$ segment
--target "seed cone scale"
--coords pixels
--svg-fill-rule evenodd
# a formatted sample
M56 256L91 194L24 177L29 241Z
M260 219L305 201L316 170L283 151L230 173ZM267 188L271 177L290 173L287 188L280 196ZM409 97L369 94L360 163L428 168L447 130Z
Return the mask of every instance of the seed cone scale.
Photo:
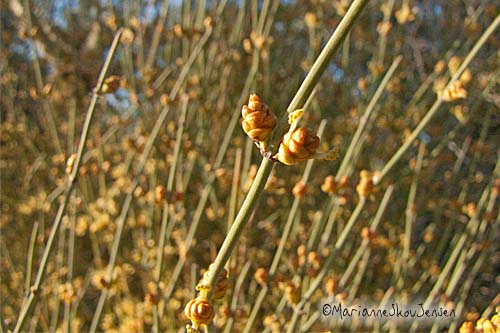
M251 94L248 104L243 106L242 111L243 122L242 125L244 132L253 140L259 142L263 142L270 136L276 125L277 119L270 111L268 106L264 103L261 100L256 94Z
M313 157L320 143L319 137L309 132L308 128L297 128L291 132L287 132L284 136L277 155L277 159L284 164L288 165L292 165Z
M197 298L190 300L186 305L184 309L184 313L186 317L192 321L196 325L205 325L210 323L214 317L215 313L213 305L205 298L201 297L197 297Z

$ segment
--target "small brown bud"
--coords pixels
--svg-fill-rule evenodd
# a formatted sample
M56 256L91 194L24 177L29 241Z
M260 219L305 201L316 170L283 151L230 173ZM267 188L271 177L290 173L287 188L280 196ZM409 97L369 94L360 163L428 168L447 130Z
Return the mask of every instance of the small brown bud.
M255 280L261 285L265 285L267 283L268 273L266 269L262 267L261 267L257 269L254 275Z
M356 188L356 190L360 197L366 198L367 197L372 193L373 189L373 174L365 170L362 170L360 174L361 178L359 183Z
M307 186L304 182L300 181L294 185L294 186L292 190L293 196L300 199L304 198L307 192Z
M121 78L121 77L117 75L114 75L110 76L105 79L101 89L101 92L106 93L113 93L117 91L120 86Z
M309 132L308 128L296 128L291 132L287 132L284 136L279 148L277 159L284 164L291 165L301 162L313 157L319 145L320 141L319 137Z
M253 140L259 142L265 141L273 131L276 125L276 117L270 111L267 105L262 102L256 94L252 94L249 99L248 105L244 105L242 109L243 122L242 125L244 132Z
M134 39L134 32L129 28L125 28L122 33L121 37L120 38L121 43L122 43L127 46L132 44Z
M198 297L197 298L190 300L186 305L184 309L184 313L186 317L192 321L196 325L205 325L209 324L212 320L215 314L214 307L206 298Z
M285 290L285 292L287 299L288 300L290 304L294 305L298 303L300 297L298 288L292 283L290 282L286 285Z
M162 185L158 185L155 189L155 202L158 203L162 203L166 198L167 193L166 188Z
M338 185L336 181L334 176L330 175L325 178L323 183L321 186L321 190L326 193L331 194L335 194L337 191L337 187Z

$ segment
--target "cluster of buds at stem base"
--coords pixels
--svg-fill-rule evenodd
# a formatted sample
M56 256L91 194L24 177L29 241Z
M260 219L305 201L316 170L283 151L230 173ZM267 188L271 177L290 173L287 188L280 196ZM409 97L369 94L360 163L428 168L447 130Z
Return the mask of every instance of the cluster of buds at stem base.
M210 303L208 295L211 289L208 283L209 277L213 270L213 265L210 265L208 270L204 273L202 278L196 287L199 292L199 296L189 301L184 308L184 313L187 318L191 320L192 324L187 327L188 332L198 332L198 327L201 325L208 325L213 320L215 313L214 306ZM227 277L227 271L224 269L220 275L216 283L213 297L216 300L223 298L229 286L229 281Z

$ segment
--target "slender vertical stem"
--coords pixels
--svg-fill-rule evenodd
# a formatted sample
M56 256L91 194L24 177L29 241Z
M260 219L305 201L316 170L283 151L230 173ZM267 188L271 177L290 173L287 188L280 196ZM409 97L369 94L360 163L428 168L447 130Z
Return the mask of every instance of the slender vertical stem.
M257 200L265 185L275 163L269 159L264 158L259 168L253 183L224 241L221 248L218 253L214 264L214 268L213 272L210 276L209 285L214 287L216 279L225 265L245 226L255 206ZM212 292L216 288L211 288Z
M408 264L409 260L410 245L411 243L412 226L416 218L415 214L415 201L417 190L417 186L421 169L422 168L423 158L425 150L425 143L426 142L422 141L419 146L417 158L417 162L415 166L415 172L408 197L406 212L405 229L405 233L403 253L403 262Z
M165 23L167 17L168 9L168 0L164 0L158 21L155 27L150 49L145 62L144 70L145 72L149 71L153 64L160 41Z
M28 254L28 258L26 274L25 286L26 294L29 294L29 291L31 284L32 273L34 257L35 246L38 233L39 223L35 222L33 225L32 231L29 244Z
M43 253L38 271L33 285L30 290L30 293L26 299L24 304L20 311L19 317L13 332L16 333L20 332L24 324L28 314L35 300L44 276L49 258L53 247L57 232L59 228L73 190L78 170L81 163L83 154L89 133L97 101L108 69L119 42L122 31L120 28L115 35L106 59L93 92L89 107L86 115L73 167L67 181L64 198L62 203L59 208L54 221Z
M183 102L182 111L178 121L179 125L176 137L176 144L174 150L173 162L169 174L166 187L167 193L171 193L173 189L175 174L179 159L179 155L182 141L182 136L184 132L184 124L186 120L188 105L188 96L182 100ZM164 252L168 219L168 214L169 206L167 202L163 206L163 210L160 233L159 238L157 252L157 259L154 271L154 282L159 286L163 264ZM155 303L153 313L154 318L153 327L153 332L159 332L159 321L160 317L158 309L158 304Z

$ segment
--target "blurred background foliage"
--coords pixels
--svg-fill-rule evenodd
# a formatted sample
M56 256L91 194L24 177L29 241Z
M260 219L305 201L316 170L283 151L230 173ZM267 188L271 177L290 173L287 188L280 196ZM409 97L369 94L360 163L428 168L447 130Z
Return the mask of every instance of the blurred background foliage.
M188 321L180 315L184 305L192 295L201 270L211 264L226 232L228 223L245 195L261 156L238 125L231 129L231 118L254 91L279 115L284 110L351 1L205 0L181 1L3 0L0 5L1 37L0 83L1 95L1 203L1 297L2 329L12 329L31 281L29 258L36 269L64 187L68 159L75 153L86 110L113 36L120 27L125 27L120 44L107 74L119 77L119 86L100 96L78 181L51 257L39 299L25 327L30 331L65 330L88 331L101 289L111 290L98 329L106 331L150 331L153 324L153 304L160 308L160 330L177 332ZM317 87L303 122L314 131L326 119L322 147L338 147L339 161L316 161L305 192L292 192L305 167L277 165L228 269L232 287L246 268L239 291L222 302L214 325L221 332L231 317L234 331L243 330L260 284L253 276L259 267L269 267L294 198L301 199L283 259L253 329L282 331L292 310L289 306L275 313L284 292L279 283L292 280L301 264L301 245L306 244L316 221L331 213L326 204L333 196L337 207L334 228L316 252L322 261L358 202L355 188L361 170L380 170L418 124L475 42L499 13L500 5L497 1L463 0L437 1L370 1ZM484 222L482 232L469 239L456 277L471 290L440 291L437 298L441 305L462 306L455 330L463 320L476 320L484 310L489 315L500 301L500 227L498 217L499 176L493 172L499 158L500 128L500 41L498 31L491 36L461 78L467 98L452 99L443 106L415 144L372 195L331 272L330 283L342 275L363 239L360 232L375 214L385 188L394 183L394 190L360 279L334 289L322 288L314 300L333 295L378 301L392 287L401 298L425 298L435 284L459 238L473 218ZM103 285L103 271L109 259L117 219L134 178L138 161L161 110L168 104L170 111L141 174L127 218L113 278ZM402 60L378 101L349 167L345 186L335 191L321 191L326 176L335 174L365 110L390 65L400 55ZM164 209L170 213L160 283L153 282L153 271L158 254L158 237ZM191 54L210 28L210 37L191 67L177 99L167 98ZM416 195L410 205L408 199L414 176L419 144L425 146ZM401 274L403 243L409 238L412 269ZM191 225L198 209L203 214L192 245L185 244ZM411 237L404 237L407 214L415 217ZM224 138L231 139L221 163L215 162ZM174 155L179 124L184 126L178 155ZM173 163L176 167L171 191L165 190ZM318 320L311 330L325 330L330 327ZM186 261L177 277L174 268L181 258ZM207 186L211 192L200 209L200 201ZM179 122L184 106L187 112L185 122Z

